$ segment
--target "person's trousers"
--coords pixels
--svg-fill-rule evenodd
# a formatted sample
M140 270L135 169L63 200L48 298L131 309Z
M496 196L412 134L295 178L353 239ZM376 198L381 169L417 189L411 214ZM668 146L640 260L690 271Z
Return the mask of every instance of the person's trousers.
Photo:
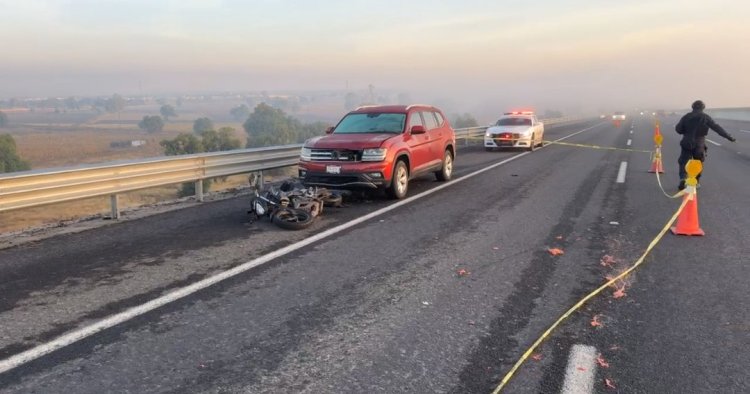
M685 166L690 159L695 159L704 162L706 157L706 145L699 145L692 149L688 149L682 146L681 153L678 159L679 169L679 174L681 182L687 179L687 173L685 169ZM702 173L696 177L699 181Z

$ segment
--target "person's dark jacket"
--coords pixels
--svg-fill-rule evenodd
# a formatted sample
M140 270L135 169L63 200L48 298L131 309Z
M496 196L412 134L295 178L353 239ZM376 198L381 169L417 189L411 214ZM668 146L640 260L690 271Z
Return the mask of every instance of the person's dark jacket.
M730 141L736 140L719 125L714 122L712 118L701 110L695 110L683 116L676 126L676 133L683 135L680 145L685 149L692 150L696 148L705 147L705 137L707 136L709 128Z

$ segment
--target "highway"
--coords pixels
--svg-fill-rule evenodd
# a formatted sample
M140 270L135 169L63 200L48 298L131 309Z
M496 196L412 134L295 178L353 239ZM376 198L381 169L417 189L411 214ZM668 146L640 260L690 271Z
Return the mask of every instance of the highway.
M0 373L0 393L200 392L205 393L341 393L490 393L531 343L572 304L634 262L678 208L680 201L667 199L659 189L647 153L627 151L653 149L652 117L633 117L617 128L609 121L594 120L548 127L545 139L622 148L613 150L551 145L532 153L486 152L478 144L458 151L454 183L444 186L429 177L411 183L412 201L398 205L378 195L325 211L319 223L302 232L284 232L267 222L249 223L246 197L213 202L0 250L0 361L38 347L63 334L84 329L104 318L286 247L291 251L223 281ZM609 392L636 393L750 393L750 293L746 284L750 274L749 214L750 122L718 121L739 140L733 144L713 133L698 198L705 237L665 236L645 262L618 290L607 291L568 319L514 376L505 393ZM664 138L664 187L669 194L676 193L678 137L673 130L677 117L661 119ZM339 232L336 227L389 207L393 208ZM328 237L295 249L293 244L330 229ZM550 248L565 252L553 257Z

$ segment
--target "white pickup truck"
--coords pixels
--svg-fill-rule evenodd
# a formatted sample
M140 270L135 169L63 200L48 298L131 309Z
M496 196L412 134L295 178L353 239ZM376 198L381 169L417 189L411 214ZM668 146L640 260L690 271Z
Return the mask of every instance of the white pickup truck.
M495 124L487 129L484 139L484 146L487 151L491 151L497 148L522 148L532 151L538 146L542 146L544 139L544 124L538 120L533 112L510 112L504 114Z

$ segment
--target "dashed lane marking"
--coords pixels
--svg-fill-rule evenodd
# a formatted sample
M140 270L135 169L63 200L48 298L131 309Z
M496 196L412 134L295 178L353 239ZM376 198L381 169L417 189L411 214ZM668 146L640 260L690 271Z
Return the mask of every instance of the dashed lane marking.
M721 144L711 140L710 139L706 139L708 142L712 144L717 146L721 146Z
M561 394L586 394L594 392L594 380L596 369L596 361L597 353L596 348L592 346L576 344L572 347L565 373L565 378L561 392Z
M628 164L627 162L623 161L620 165L618 173L616 182L619 183L624 183Z
M629 138L627 141L627 146L631 146L632 142L631 138L630 140Z

